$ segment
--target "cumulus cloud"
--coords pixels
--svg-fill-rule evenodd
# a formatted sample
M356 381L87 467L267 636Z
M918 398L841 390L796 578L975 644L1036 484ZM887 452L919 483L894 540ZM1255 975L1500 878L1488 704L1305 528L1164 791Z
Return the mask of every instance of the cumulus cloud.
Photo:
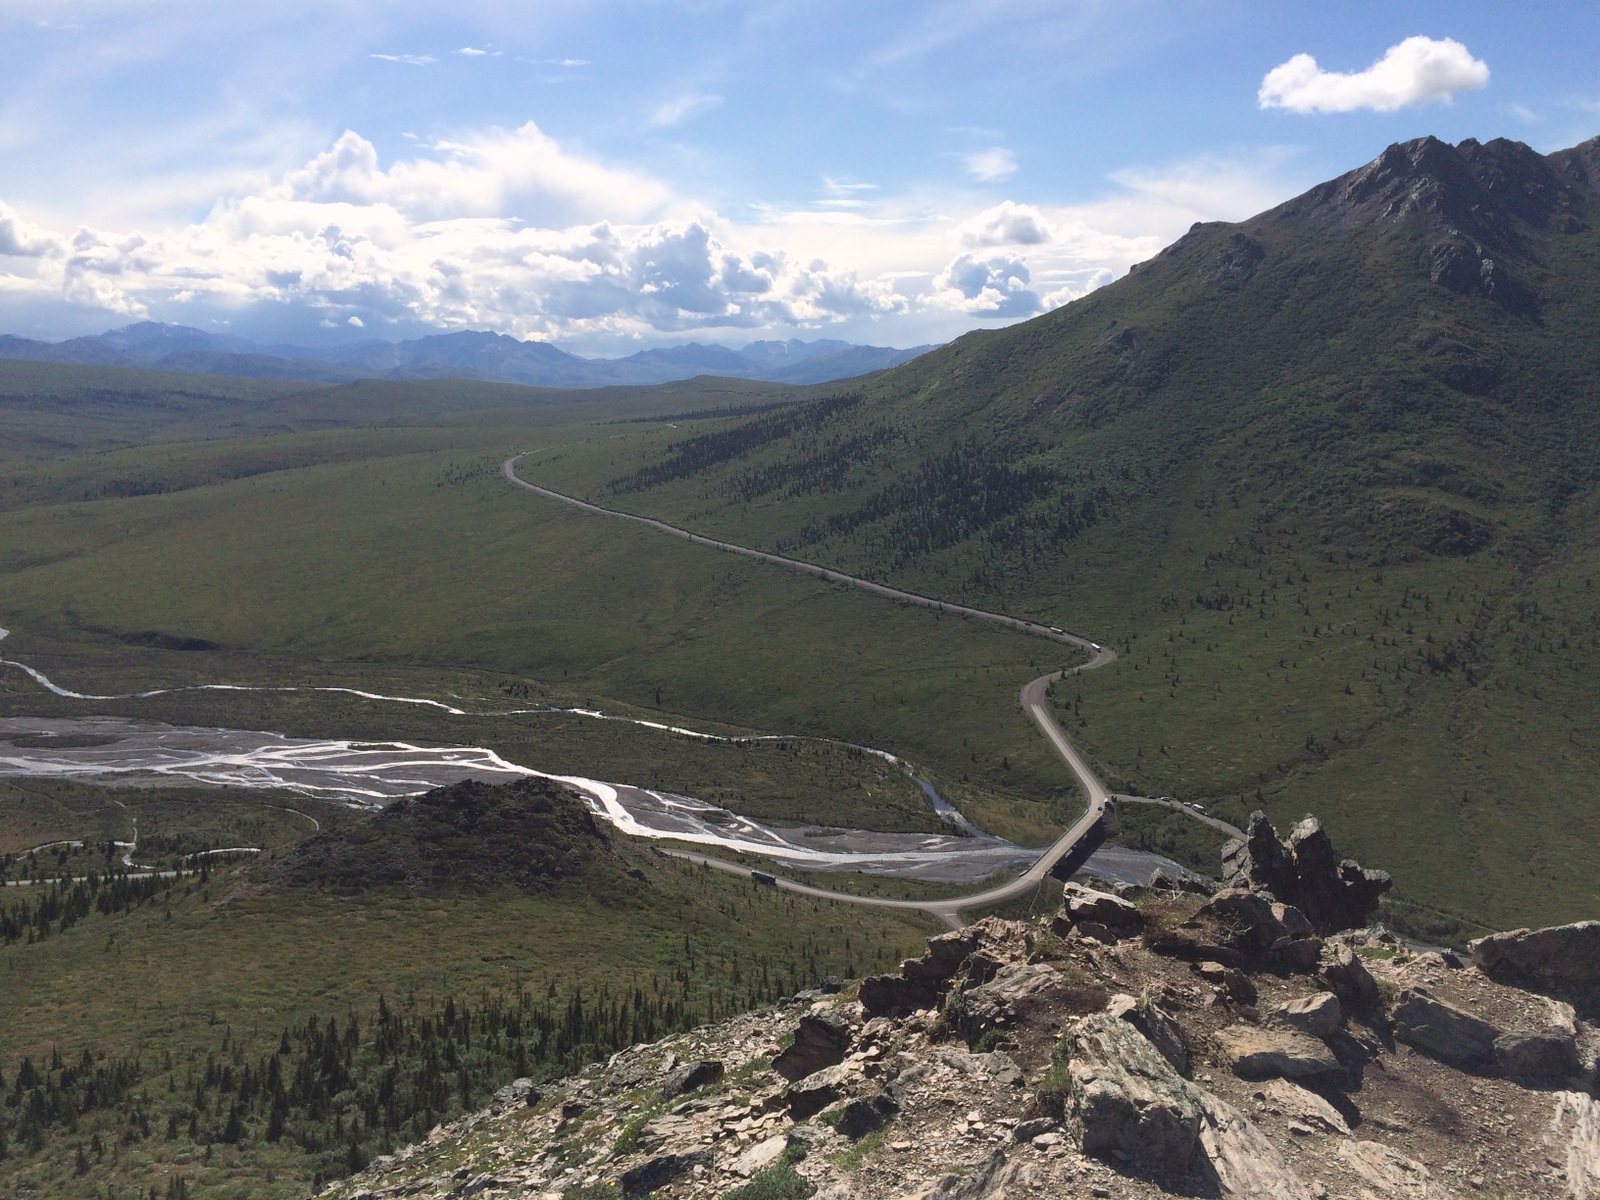
M1290 194L1264 161L1199 160L1120 174L1108 194L1089 204L1045 208L1009 200L975 210L971 192L890 194L867 183L830 179L815 205L788 210L762 209L739 223L677 194L649 176L574 153L531 124L519 128L479 130L386 156L357 132L347 131L303 166L215 203L203 221L140 231L82 228L68 234L35 227L0 204L0 286L8 296L52 296L117 314L194 323L226 315L238 329L252 311L298 311L326 326L377 333L397 326L488 329L614 352L618 343L683 334L718 338L757 329L783 335L832 326L853 339L904 343L947 338L974 324L1020 319L1078 298L1149 257L1196 220L1244 217Z
M943 304L974 315L1005 318L1024 317L1043 311L1043 301L1030 287L1031 274L1025 262L1017 256L1004 256L981 259L964 253L950 262L935 281L936 294Z
M0 256L30 258L55 257L62 253L61 241L54 235L22 220L9 205L0 201Z
M1002 148L993 148L967 155L965 159L966 170L971 177L981 182L994 182L1008 178L1016 172L1018 165L1015 155L1009 150Z
M431 155L401 161L382 169L374 144L348 130L330 148L299 170L289 173L268 198L324 204L387 205L412 218L513 215L533 224L562 225L596 218L633 220L661 211L669 193L658 181L568 154L531 121L515 130L491 129L467 139L434 143Z
M43 256L54 246L61 261L31 282L75 302L131 316L145 316L152 305L227 308L267 303L318 309L354 328L399 320L444 327L490 328L520 335L614 337L709 328L807 327L903 311L907 303L888 282L777 248L744 245L733 227L712 212L682 212L659 183L570 155L531 125L515 131L490 131L467 141L437 143L429 153L383 166L373 145L353 132L270 188L219 203L203 222L161 232L116 234L85 228L67 240L23 224L9 208L0 208L0 247Z
M658 106L651 115L650 124L657 127L671 127L679 125L714 109L724 103L721 95L690 92L682 94Z
M1266 74L1257 96L1261 108L1281 108L1300 113L1330 113L1360 110L1391 112L1407 106L1437 101L1448 102L1458 93L1485 87L1491 74L1485 62L1474 58L1463 44L1454 40L1412 36L1389 48L1382 58L1364 71L1353 73L1326 72L1310 54L1298 54Z
M397 55L378 53L373 53L368 56L378 60L416 66L426 66L436 64L438 60L433 56L402 54Z
M957 230L958 242L966 248L979 248L1009 245L1037 245L1051 241L1051 234L1042 213L1034 206L1018 204L1009 200L982 212L962 224Z

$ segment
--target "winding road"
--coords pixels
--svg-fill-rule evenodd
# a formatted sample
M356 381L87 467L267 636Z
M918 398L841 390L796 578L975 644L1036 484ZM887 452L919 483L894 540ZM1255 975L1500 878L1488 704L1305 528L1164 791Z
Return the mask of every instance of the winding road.
M1032 892L1097 834L1112 797L1049 713L1045 703L1049 684L1067 675L1096 669L1116 660L1113 650L1080 635L1023 619L918 595L814 564L707 537L659 520L608 508L527 482L515 473L520 454L507 459L502 466L503 475L510 484L592 514L633 522L684 540L908 604L977 619L1009 629L1074 647L1091 655L1089 661L1066 671L1051 673L1029 682L1020 693L1020 703L1058 752L1086 795L1086 809L1024 873L1012 881L981 892L942 900L898 900L832 891L777 877L776 884L781 889L816 898L887 908L921 911L957 929L964 924L961 911L1003 903ZM717 858L685 851L661 851L727 873L749 876L749 869Z

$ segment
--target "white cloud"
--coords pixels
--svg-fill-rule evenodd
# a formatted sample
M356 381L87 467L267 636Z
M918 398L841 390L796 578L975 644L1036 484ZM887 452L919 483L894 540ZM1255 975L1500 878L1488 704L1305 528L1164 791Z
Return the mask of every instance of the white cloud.
M466 46L455 51L458 55L470 57L474 57L489 56L489 51L483 49Z
M994 148L967 155L965 159L966 170L971 177L981 182L994 182L1008 178L1016 172L1018 165L1015 155L1009 150L1002 148Z
M377 53L371 53L369 57L378 60L416 66L426 66L436 64L438 60L430 55L414 55L404 54L396 55Z
M56 236L25 221L7 204L0 202L0 256L29 258L58 257L62 254L62 244Z
M651 115L650 124L657 127L669 127L676 126L712 110L724 103L721 95L698 93L685 93L658 106Z
M591 65L591 61L582 59L570 58L563 58L565 59L555 60L553 65L570 68L582 67Z
M573 152L532 125L469 132L384 159L373 144L351 130L300 167L214 202L204 220L119 231L85 227L70 235L28 225L0 206L0 241L36 257L0 259L0 292L195 325L226 316L240 329L253 313L298 311L339 328L471 328L558 339L602 354L620 343L680 336L711 338L832 328L838 336L899 344L947 338L974 324L1012 321L1076 299L1153 255L1196 220L1244 217L1291 194L1275 172L1278 159L1198 160L1120 173L1102 199L1083 205L988 204L981 190L896 193L860 181L824 180L830 199L797 209L760 209L739 223L673 192L654 178Z
M1049 228L1041 212L1033 206L1018 204L1008 200L974 216L960 226L957 231L959 243L966 248L990 247L1008 245L1038 245L1052 240Z
M347 318L346 324L356 328L364 328L365 324L359 316L352 315Z
M433 219L469 216L506 216L545 226L600 220L636 220L661 211L668 198L668 190L655 180L570 155L531 121L515 130L491 129L458 141L439 141L430 148L434 154L400 161L383 170L374 144L348 130L328 149L267 193L270 199L362 205L388 205L414 219Z
M1019 256L1008 256L979 259L965 253L950 262L934 282L936 303L974 315L1002 318L1025 317L1044 310L1042 299L1028 286L1032 277L1027 265Z
M1266 74L1257 96L1261 108L1282 108L1299 113L1349 112L1362 109L1389 112L1414 104L1451 100L1455 94L1484 87L1491 77L1487 64L1473 57L1464 45L1454 40L1414 36L1390 47L1381 59L1359 74L1324 71L1310 54L1298 54Z

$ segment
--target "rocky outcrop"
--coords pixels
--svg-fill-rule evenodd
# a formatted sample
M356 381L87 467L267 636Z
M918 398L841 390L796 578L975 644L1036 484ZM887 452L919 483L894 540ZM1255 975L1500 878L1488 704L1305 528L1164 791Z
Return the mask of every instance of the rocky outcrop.
M1600 1102L1588 1095L1571 1091L1556 1093L1554 1111L1550 1124L1548 1141L1564 1163L1567 1182L1573 1200L1600 1200Z
M1142 1033L1179 1074L1187 1078L1191 1072L1191 1047L1181 1025L1152 998L1147 989L1137 1000L1126 994L1113 996L1106 1010L1110 1015L1127 1021Z
M1480 969L1497 982L1576 1000L1592 1011L1600 1007L1600 921L1587 921L1535 930L1523 929L1490 935L1470 942L1467 949Z
M1187 1173L1198 1143L1203 1110L1198 1091L1185 1082L1162 1055L1130 1024L1106 1013L1085 1018L1070 1035L1069 1123L1085 1154L1115 1155L1141 1169L1178 1177Z
M1308 919L1298 908L1274 900L1269 894L1240 888L1229 888L1217 892L1199 908L1189 926L1210 930L1212 941L1229 949L1239 956L1238 966L1248 962L1291 971L1311 971L1320 964L1323 948Z
M818 1013L809 1013L802 1017L795 1031L794 1041L773 1059L773 1069L784 1078L793 1081L842 1062L851 1044L852 1034L850 1026L837 1012L826 1011Z
M1044 922L986 921L936 943L889 980L935 991L941 1007L875 1016L853 993L808 989L779 1006L622 1051L565 1079L511 1084L494 1091L494 1106L445 1126L332 1187L328 1200L559 1200L576 1195L652 1194L659 1200L807 1193L817 1200L1012 1200L1020 1196L1080 1196L1130 1200L1182 1194L1233 1200L1394 1200L1513 1192L1541 1200L1600 1200L1600 1111L1592 1096L1600 1034L1562 1003L1502 985L1439 954L1416 954L1376 931L1332 937L1320 976L1202 963L1217 979L1151 950L1147 941L1051 937ZM1256 893L1224 910L1251 915L1254 931L1304 933L1284 903ZM773 1065L795 1047L837 1061L789 1081ZM1154 911L1166 925L1202 900L1169 892ZM1357 1011L1333 987L1379 1001ZM1393 1047L1392 1030L1419 1052ZM1379 996L1397 996L1391 1020Z
M984 961L973 961L983 946L1005 946L1011 953L1037 930L1018 923L989 918L969 927L929 939L925 953L917 958L905 960L898 975L878 975L863 980L859 992L860 1001L870 1015L897 1015L937 1005L958 972L975 974L980 982L993 976L1001 962L992 954Z
M1217 1191L1224 1197L1251 1198L1271 1197L1275 1200L1312 1200L1316 1195L1294 1171L1285 1155L1273 1145L1249 1119L1214 1095L1203 1093L1200 1141L1205 1160L1200 1174L1215 1177Z
M1039 1013L1092 1012L1104 1007L1107 995L1102 987L1083 988L1075 985L1056 967L1048 963L1019 962L1006 965L987 983L966 989L948 1006L957 1028L969 1041L974 1042L990 1031L1006 1032L1033 1022Z
M1297 907L1321 935L1365 925L1392 882L1387 872L1364 869L1353 860L1338 860L1328 834L1316 818L1307 816L1283 843L1262 811L1251 815L1245 841L1231 840L1223 850L1224 885L1236 889L1268 892L1277 900Z

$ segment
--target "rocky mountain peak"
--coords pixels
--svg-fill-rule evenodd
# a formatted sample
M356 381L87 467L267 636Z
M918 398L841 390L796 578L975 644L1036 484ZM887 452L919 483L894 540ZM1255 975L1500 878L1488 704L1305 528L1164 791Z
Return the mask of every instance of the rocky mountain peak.
M1580 182L1556 170L1551 161L1522 143L1499 138L1484 144L1470 139L1454 146L1430 136L1390 146L1372 162L1314 189L1273 212L1280 219L1299 216L1323 225L1379 222L1391 225L1413 224L1428 236L1470 241L1480 251L1525 254L1530 250L1528 234L1549 229L1556 217L1575 214L1586 203Z

